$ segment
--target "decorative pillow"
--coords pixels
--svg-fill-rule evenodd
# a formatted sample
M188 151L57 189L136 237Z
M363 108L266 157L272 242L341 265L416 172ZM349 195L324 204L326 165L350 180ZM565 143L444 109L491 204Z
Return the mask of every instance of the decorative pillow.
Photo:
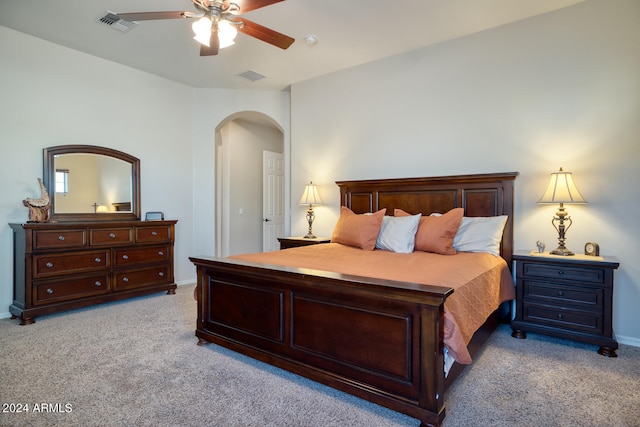
M373 250L386 212L386 208L369 215L361 214L356 214L347 207L342 206L339 218L333 232L331 241L334 242L367 250Z
M400 217L384 216L381 228L376 243L376 248L400 253L410 253L414 251L415 237L420 220L421 214L406 216Z
M446 255L454 255L456 251L453 246L453 240L460 225L464 212L463 208L455 208L442 215L436 216L434 215L421 217L415 240L415 250L419 251L430 252ZM394 216L406 216L411 214L409 214L399 209L395 209Z
M487 252L499 257L500 248L504 227L509 216L503 215L504 216L484 217L465 217L463 218L458 231L452 244L457 251L472 252Z

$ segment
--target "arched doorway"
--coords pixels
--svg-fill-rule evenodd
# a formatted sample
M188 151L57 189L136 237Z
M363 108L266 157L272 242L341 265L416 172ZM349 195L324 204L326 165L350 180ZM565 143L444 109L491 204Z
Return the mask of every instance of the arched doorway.
M215 189L216 207L215 221L216 233L215 252L216 256L226 256L242 253L263 251L263 171L262 164L264 151L284 154L284 133L282 128L271 118L265 114L251 111L243 111L229 116L219 123L216 129L216 185ZM284 211L284 200L281 200L282 207Z

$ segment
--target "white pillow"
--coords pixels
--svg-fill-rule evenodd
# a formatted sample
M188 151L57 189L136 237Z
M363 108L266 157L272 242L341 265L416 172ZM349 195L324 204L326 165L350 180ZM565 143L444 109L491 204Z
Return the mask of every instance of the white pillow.
M453 242L453 246L457 251L466 252L487 252L499 257L502 235L508 216L504 215L503 216L485 217L463 217L459 228Z
M401 217L384 216L382 224L376 243L376 248L401 253L409 253L413 252L415 243L415 235L417 231L421 216L421 214Z

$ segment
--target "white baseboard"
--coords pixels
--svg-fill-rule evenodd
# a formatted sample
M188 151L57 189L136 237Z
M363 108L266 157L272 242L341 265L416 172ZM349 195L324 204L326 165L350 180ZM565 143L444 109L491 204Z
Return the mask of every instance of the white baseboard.
M616 335L616 339L618 343L635 347L640 347L640 338L631 337L623 336Z

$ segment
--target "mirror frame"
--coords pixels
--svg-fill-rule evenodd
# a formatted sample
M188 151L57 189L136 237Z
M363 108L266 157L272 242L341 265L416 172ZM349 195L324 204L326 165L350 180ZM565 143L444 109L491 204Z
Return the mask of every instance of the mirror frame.
M140 220L140 159L120 151L103 147L88 145L60 145L43 149L44 160L43 167L43 182L50 196L51 203L50 212L50 222L75 222L94 221L98 222L115 221ZM106 156L118 159L131 164L132 196L130 212L84 213L55 213L55 157L62 154L94 154Z

